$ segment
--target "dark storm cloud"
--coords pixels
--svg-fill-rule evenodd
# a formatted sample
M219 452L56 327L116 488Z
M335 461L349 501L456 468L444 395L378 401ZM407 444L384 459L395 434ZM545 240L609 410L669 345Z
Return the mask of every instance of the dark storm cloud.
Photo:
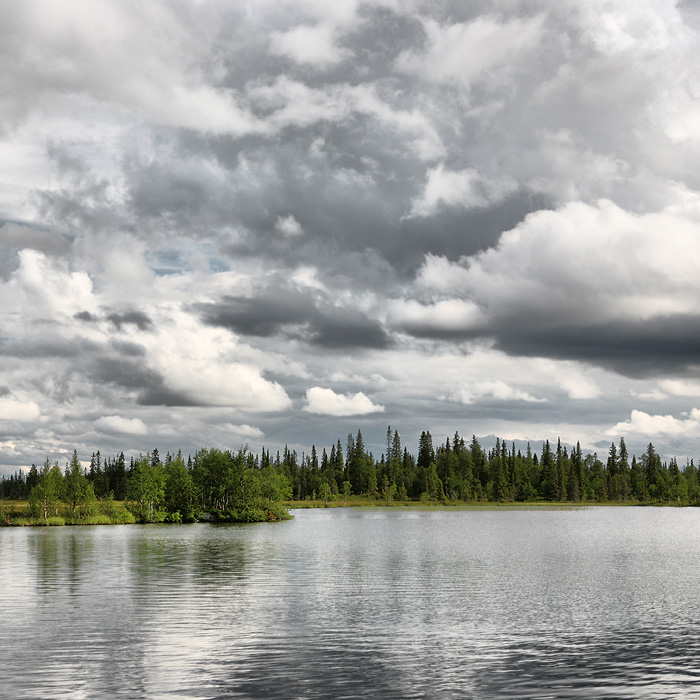
M219 304L201 305L197 307L202 313L202 320L208 325L222 327L244 335L268 337L279 333L284 326L306 323L316 312L314 303L308 296L286 290L280 290L278 295L269 295L257 298L239 297L224 297Z
M99 384L105 383L120 386L127 389L146 391L152 386L159 387L163 384L163 377L139 361L115 357L102 357L94 360L86 369L91 379Z
M392 341L380 323L353 309L332 306L328 303L320 303L311 295L280 287L267 290L259 297L224 297L218 304L204 304L194 307L207 325L222 327L243 335L265 337L281 334L296 338L315 346L331 349L372 348L380 349L388 347Z
M181 393L173 391L167 388L164 378L156 371L144 365L143 361L128 359L121 357L102 357L95 360L86 368L86 372L92 381L98 384L108 384L121 387L137 393L137 404L142 405L187 406L198 405L192 399Z
M146 357L146 348L142 345L128 341L112 340L110 343L111 347L118 353L123 356L132 357Z
M20 341L0 341L0 356L34 359L58 358L65 359L81 359L101 352L101 346L88 338L77 337L70 339L58 338L36 339L25 338Z
M143 389L137 400L137 404L145 406L154 406L191 407L205 404L199 404L183 393L170 390L162 383Z
M700 368L700 315L686 314L656 317L642 321L625 319L602 323L582 323L573 318L544 321L527 314L523 316L487 321L471 328L455 329L437 327L424 320L405 322L398 326L401 330L417 338L459 342L478 339L492 341L495 348L515 357L523 356L576 361L604 368L631 378L645 378L665 376L694 376Z
M351 310L340 310L336 316L330 314L318 317L311 324L311 333L309 339L311 344L328 349L344 349L361 348L384 349L391 345L390 337L379 322L369 319L358 312Z
M532 325L514 323L506 325L494 334L497 347L512 355L536 356L567 360L575 360L607 368L629 377L645 377L696 374L700 364L700 315L688 314L662 316L642 321L623 320L609 323L586 326L568 326L564 324L542 328Z
M113 312L105 317L116 329L121 331L125 325L135 325L139 330L146 331L151 330L154 324L148 315L143 312L136 310L132 310L121 313ZM85 323L98 323L101 318L87 311L75 313L74 318Z
M148 331L153 327L153 323L146 313L136 310L133 310L122 313L118 313L114 312L107 315L107 319L120 331L124 325L135 325L139 330Z
M425 166L405 156L403 140L391 134L375 133L369 120L363 118L364 125L316 125L292 136L281 135L272 149L270 143L257 143L245 152L245 167L240 165L240 153L227 153L235 142L221 138L195 141L192 135L186 150L199 153L199 157L216 158L221 171L219 179L197 168L183 172L177 162L149 163L143 171L135 164L130 183L134 216L157 227L165 223L174 230L215 238L222 252L235 260L243 256L260 257L282 269L314 261L322 278L347 271L348 284L358 273L371 288L383 289L393 276L404 278L416 271L426 253L443 254L453 259L493 246L503 231L512 228L529 213L551 206L544 196L521 190L500 201L479 208L441 207L431 218L406 218L412 197L418 197L424 188ZM291 216L300 224L300 234L285 237L277 227L278 220ZM356 255L372 250L380 272L367 279L371 265L356 266ZM316 138L323 138L322 152L310 169L309 154ZM393 154L388 146L392 144L402 155Z

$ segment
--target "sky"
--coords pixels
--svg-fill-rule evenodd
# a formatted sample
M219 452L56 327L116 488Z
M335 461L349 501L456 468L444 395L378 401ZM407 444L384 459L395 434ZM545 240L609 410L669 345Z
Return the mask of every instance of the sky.
M546 438L604 454L621 436L638 456L650 441L664 457L700 459L700 2L663 0L236 0L62 0L4 0L0 34L0 472L99 451L105 456L210 448L321 449L359 430L378 459L389 424L413 452L424 429L439 443L452 434L530 441L537 450Z

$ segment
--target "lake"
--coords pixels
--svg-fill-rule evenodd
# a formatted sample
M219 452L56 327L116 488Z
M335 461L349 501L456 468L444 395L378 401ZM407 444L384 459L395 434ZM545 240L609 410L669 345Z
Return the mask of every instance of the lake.
M0 529L0 697L11 699L146 698L150 699L299 698L700 698L700 509L598 507L562 510L538 508L487 510L347 509L299 510L289 522L247 525L150 525Z

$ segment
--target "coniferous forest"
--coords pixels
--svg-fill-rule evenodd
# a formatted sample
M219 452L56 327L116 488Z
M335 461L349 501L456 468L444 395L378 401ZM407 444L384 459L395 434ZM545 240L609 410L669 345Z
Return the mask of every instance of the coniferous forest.
M259 455L242 448L236 452L205 448L186 459L179 453L161 458L157 450L126 461L124 454L103 458L99 451L92 455L88 470L83 468L76 451L62 470L58 463L46 463L0 480L0 501L28 501L23 512L2 505L2 521L6 524L49 524L157 522L191 522L197 519L237 522L277 520L289 517L284 504L308 501L320 505L346 505L352 496L387 505L410 501L426 503L527 502L619 503L700 505L700 477L692 460L680 468L675 458L664 463L650 443L641 457L629 456L624 440L612 444L603 460L595 453L583 454L579 444L570 451L560 443L543 442L539 455L528 446L524 453L498 438L494 447L485 450L475 437L468 442L457 433L435 448L430 431L421 433L417 457L403 447L398 431L387 429L386 449L378 459L365 448L362 432L348 435L344 446L339 439L330 449L313 447L307 455L287 448L274 454L263 448Z

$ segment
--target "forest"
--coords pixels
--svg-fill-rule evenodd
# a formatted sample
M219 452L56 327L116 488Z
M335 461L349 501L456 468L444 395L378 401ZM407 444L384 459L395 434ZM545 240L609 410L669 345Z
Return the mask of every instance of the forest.
M604 462L596 453L583 453L579 444L570 450L557 439L556 446L545 440L538 455L528 444L525 453L499 438L491 449L485 450L474 436L468 443L457 433L435 448L430 432L422 431L416 456L403 447L399 433L387 427L386 449L378 459L366 449L361 430L319 452L315 446L301 455L287 447L273 455L264 447L258 455L243 447L236 452L205 448L185 460L180 452L160 457L158 450L126 461L124 453L103 459L99 451L92 454L89 467L84 470L76 452L63 468L47 459L41 468L33 465L28 472L19 471L0 480L0 501L27 500L27 506L22 513L2 505L1 522L15 525L17 520L38 524L144 522L189 522L199 519L239 522L278 520L289 517L286 507L303 502L318 505L346 505L351 496L386 505L409 502L452 504L482 502L554 502L700 505L700 477L692 459L680 469L675 458L663 462L651 443L640 457L629 456L624 440L611 444Z

